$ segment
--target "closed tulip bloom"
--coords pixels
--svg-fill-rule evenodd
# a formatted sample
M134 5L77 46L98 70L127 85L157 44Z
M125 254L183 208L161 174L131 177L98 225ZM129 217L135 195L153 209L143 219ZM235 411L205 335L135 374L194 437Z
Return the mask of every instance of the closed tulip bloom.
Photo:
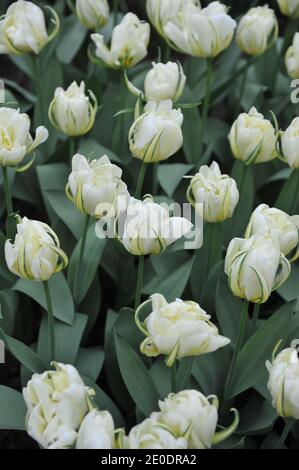
M93 30L105 26L108 21L109 17L110 10L109 5L107 0L76 0L76 13L81 23L87 28Z
M261 6L250 9L242 18L238 26L236 40L240 49L247 54L254 56L258 56L262 54L276 41L278 34L278 22L274 11L266 5L265 6Z
M249 238L253 235L267 235L278 239L281 251L285 255L291 254L291 261L295 261L299 255L298 247L299 239L299 215L290 216L286 213L276 208L271 208L265 204L261 204L253 212L246 230L245 238Z
M187 3L195 5L200 6L200 1L198 0L147 0L146 5L148 17L153 25L162 36L164 36L164 27L170 20L174 20L179 17L183 8Z
M84 135L90 131L94 125L96 115L98 107L97 99L93 93L89 90L89 97L85 93L85 83L82 81L79 87L75 81L65 90L60 87L56 89L54 98L49 107L49 118L53 126L68 136L75 137Z
M152 163L161 161L167 159L176 153L183 145L183 136L182 131L183 115L181 110L173 109L173 105L171 100L166 100L158 103L154 101L149 101L145 107L144 112L133 124L129 133L129 141L130 149L134 157L142 160L147 163Z
M298 79L299 79L299 33L295 33L292 44L288 49L286 53L285 60L286 67L288 74L291 78Z
M287 164L293 169L299 169L299 117L296 118L294 118L290 125L286 130L286 131L282 133L281 141L281 145L283 156L286 160Z
M205 221L212 223L216 223L224 221L232 216L239 200L239 192L235 180L227 175L221 174L219 166L215 161L209 166L202 166L197 174L192 179L187 193L189 202L194 206L196 211L203 217Z
M171 100L175 102L180 98L184 90L186 79L182 66L179 62L168 62L167 64L159 63L153 63L153 67L148 73L145 80L145 97L147 101L156 101Z
M291 270L290 263L281 252L278 240L269 236L254 236L249 239L243 239L237 238L233 239L229 245L225 261L225 271L229 278L229 285L234 295L251 302L258 303L265 303L268 299L273 291L279 287L288 279Z
M150 418L145 420L140 424L132 428L127 438L124 439L124 448L129 449L187 449L187 439L182 437L176 438L172 433L171 429L161 425Z
M269 373L268 388L272 397L272 404L276 408L278 416L285 417L290 417L297 420L299 419L299 366L298 351L293 348L287 348L280 352L271 362L267 361L266 365Z
M105 43L104 36L97 34L92 34L91 37L96 47L95 56L102 60L106 66L118 69L127 69L132 67L141 61L146 57L150 38L150 27L148 23L139 20L139 19L134 13L127 13L123 18L119 25L115 26L112 33L110 50Z
M299 0L277 0L281 13L287 16L296 18L297 17L299 16Z
M5 257L8 268L11 272L24 279L28 279L40 281L47 281L56 273L60 271L66 267L68 263L68 259L66 255L60 247L60 243L56 234L47 224L37 221L27 219L25 216L23 219L19 218L17 226L17 233L13 244L9 239L5 244Z
M276 158L277 157L276 146L276 139L275 130L271 122L268 120L253 107L250 110L248 114L244 113L240 114L236 121L234 122L229 135L229 139L232 152L235 158L242 161L246 164L260 163L267 162Z
M34 374L31 379L23 390L23 394L28 410L26 421L26 427L28 434L40 444L45 449L66 449L73 446L77 437L77 431L84 417L89 410L88 403L90 399L89 397L94 395L94 391L86 387L76 369L72 366L59 363L52 363L55 367L56 371L47 371L42 374Z
M169 217L169 211L164 207L154 202L152 196L147 195L142 201L131 197L126 210L118 218L116 226L116 235L127 251L134 255L161 254L170 245L191 231L193 224L183 217Z
M230 343L229 339L220 335L217 328L210 320L211 317L196 303L191 301L185 302L180 299L177 299L169 304L161 294L155 294L151 297L152 311L145 321L143 327L139 322L138 318L140 309L138 309L136 314L137 324L146 336L146 338L141 345L141 352L150 357L156 357L161 354L168 356L166 363L170 368L176 359L180 359L184 357L198 356L212 352Z
M76 443L76 449L115 449L114 424L111 414L107 411L92 410L87 414L82 422L78 433L78 437Z
M213 58L217 56L231 44L236 26L236 22L227 14L228 8L216 0L201 10L201 8L191 3L185 3L179 16L176 20L169 20L164 27L164 31L170 44L180 52L194 56L204 58Z
M111 216L115 216L116 205L119 197L123 196L127 197L128 193L126 184L121 179L122 175L122 171L118 166L111 163L106 154L100 158L89 161L82 155L76 154L72 160L72 171L69 177L66 189L66 193L68 197L76 206L78 210L93 217L100 219L110 213Z
M50 35L47 31L45 16L42 9L34 3L29 1L19 0L10 5L5 15L0 19L0 53L22 55L20 54L33 53L38 55L45 45L55 37L59 30L60 25L59 18L54 9L49 7L53 17L52 21L55 25L54 29Z

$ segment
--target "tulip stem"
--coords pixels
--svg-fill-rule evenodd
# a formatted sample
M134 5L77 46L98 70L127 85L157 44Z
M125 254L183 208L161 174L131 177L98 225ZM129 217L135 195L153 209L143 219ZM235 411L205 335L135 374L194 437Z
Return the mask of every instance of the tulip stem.
M41 77L41 73L40 68L39 59L38 55L34 55L35 75L35 79L37 90L37 100L38 98L37 104L39 105L40 111L40 118L42 122L41 123L42 125L46 125L47 123L44 107L43 96L43 91Z
M55 324L53 312L53 308L52 303L50 290L49 286L48 281L44 281L43 284L46 301L47 306L48 324L49 343L50 361L51 362L55 360L55 330L54 328Z
M241 313L235 346L229 372L227 378L225 385L225 396L226 400L231 399L231 389L233 382L235 373L235 369L239 353L243 344L247 322L248 316L248 301L244 300L243 303Z
M259 317L260 311L260 304L255 303L254 305L254 309L253 314L251 327L250 336L251 337L254 333L256 329L257 323Z
M140 257L139 255L138 266L137 281L136 285L135 302L135 312L139 306L141 302L142 289L143 285L144 267L144 257L142 254Z
M242 112L242 101L244 94L245 88L248 72L248 68L246 68L243 73L242 75L241 82L240 92L239 99L239 108ZM238 115L238 113L236 116L237 119Z
M119 0L113 0L113 27L115 27L118 23L118 6Z
M275 446L275 449L281 449L287 438L292 427L293 423L293 419L291 418L285 420L285 426L283 431Z
M76 141L75 137L70 137L69 142L69 153L70 163L72 163L72 159L76 152Z
M200 141L199 151L199 155L200 159L203 149L204 134L209 111L212 82L213 76L213 64L212 59L207 59L207 64L206 83L206 87L205 96L203 104L202 115L202 119L200 133L200 138L199 143Z
M176 393L177 391L177 369L176 360L175 360L171 368L171 391L172 393Z
M138 199L141 197L143 186L145 176L147 168L147 163L143 161L142 160L142 165L141 165L138 179L136 189L135 197Z
M78 302L78 296L79 298L78 289L81 283L82 271L82 266L84 258L84 254L86 245L87 235L90 218L88 214L85 216L85 220L82 237L80 243L80 251L78 263L76 269L76 273L74 287L74 296L76 301Z
M11 191L7 168L7 167L2 166L3 178L3 183L5 196L6 208L7 212L7 216L10 216L13 212L13 207Z

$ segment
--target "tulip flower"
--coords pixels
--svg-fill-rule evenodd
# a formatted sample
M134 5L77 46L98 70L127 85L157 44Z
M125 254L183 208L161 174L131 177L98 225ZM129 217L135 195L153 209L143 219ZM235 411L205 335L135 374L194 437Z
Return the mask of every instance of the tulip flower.
M183 437L176 438L172 433L171 429L156 423L153 419L149 418L131 429L129 436L125 440L124 448L129 449L137 449L141 450L152 449L188 449L187 439Z
M299 118L297 117L292 120L292 121L288 128L287 128L285 132L281 132L281 144L282 156L285 160L288 165L293 169L299 169L299 151L298 147L299 137Z
M82 422L78 432L78 435L76 443L76 449L115 449L114 424L111 414L107 411L99 411L95 409L87 414Z
M101 28L107 24L109 17L110 10L109 5L107 0L76 0L76 13L81 23L87 28L95 31L97 28Z
M288 48L286 53L285 60L286 67L288 74L291 78L298 79L299 79L299 33L295 33L292 45Z
M281 13L287 16L295 18L299 17L299 0L277 0Z
M180 98L183 92L186 81L186 76L184 73L182 66L179 62L169 62L165 64L161 63L153 63L152 69L146 74L144 89L145 87L145 95L146 101L156 101L171 100L175 102Z

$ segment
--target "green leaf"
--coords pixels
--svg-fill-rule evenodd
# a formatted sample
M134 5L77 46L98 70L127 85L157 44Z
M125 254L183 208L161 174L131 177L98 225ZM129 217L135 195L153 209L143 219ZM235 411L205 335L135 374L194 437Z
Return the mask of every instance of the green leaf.
M78 21L77 16L71 15L64 20L62 26L58 44L56 50L57 56L59 60L63 63L68 64L73 60L80 48L87 34L87 29Z
M0 292L0 324L6 334L12 335L14 330L15 321L18 308L18 293L8 289Z
M199 166L202 155L197 154L201 144L200 139L200 133L201 121L199 111L196 107L191 109L183 109L184 119L182 128L183 130L184 140L183 147L186 158L188 162L195 164ZM193 102L198 101L197 97L195 97L192 91L186 88L184 96L184 101Z
M0 430L16 430L25 431L25 422L27 410L25 402L23 398L22 394L13 389L0 385Z
M194 358L192 372L192 374L195 378L200 388L205 395L213 394L217 395L220 400L223 395L224 386L230 363L230 358L228 348L221 348L220 350Z
M102 145L94 139L90 138L86 139L81 141L79 146L78 153L82 154L83 155L87 158L96 159L94 158L99 158L106 154L112 162L121 163L121 161L117 155L111 150Z
M275 207L284 211L291 215L297 214L298 206L299 179L299 170L294 169L291 175L287 180L282 189L276 202Z
M193 362L194 358L192 357L187 357L189 358L184 358L180 361L179 366L177 372L177 391L180 391L189 388L188 386L190 379L193 366Z
M97 346L98 347L84 348L80 348L79 351L76 362L76 367L81 375L84 375L88 377L92 380L96 381L103 367L105 354L102 348Z
M234 344L237 334L242 306L242 300L234 296L231 291L228 285L228 279L220 276L218 283L216 293L216 313L217 317L221 330L224 335L231 339L233 345Z
M269 430L273 425L274 421L278 418L276 409L272 405L271 401L267 401L260 397L253 395L249 400L240 410L240 423L237 430L238 434L248 434L246 435L264 433L269 432Z
M194 168L193 165L189 165L177 163L178 164L160 164L158 167L158 180L162 188L170 198L174 194L175 190L182 181L183 176L184 176ZM186 187L188 183L188 180L186 180Z

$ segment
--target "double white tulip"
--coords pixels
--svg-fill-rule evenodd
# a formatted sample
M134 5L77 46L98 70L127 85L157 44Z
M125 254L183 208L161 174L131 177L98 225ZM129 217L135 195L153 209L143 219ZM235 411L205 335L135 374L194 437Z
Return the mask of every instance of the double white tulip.
M266 5L265 6L261 6L250 9L242 18L239 24L237 31L236 40L239 47L243 52L253 56L258 56L262 54L276 41L278 34L278 22L274 11Z
M134 13L127 13L123 18L119 25L115 26L112 33L111 45L109 50L105 43L104 36L97 34L92 34L91 37L96 47L95 53L96 57L102 60L106 66L118 69L120 68L127 69L132 67L145 58L147 54L147 50L150 38L150 27L148 23L139 20L139 19Z
M108 411L99 411L95 409L87 414L81 424L76 443L76 449L115 449L114 421L111 415Z
M291 78L298 79L299 79L299 33L295 33L292 44L288 49L286 53L285 60L286 67L288 74Z
M164 207L154 202L152 196L148 195L142 201L131 197L129 200L126 210L119 215L116 221L116 235L127 251L134 255L160 254L170 245L191 231L193 224L183 217L169 217L169 211Z
M233 239L229 245L225 261L225 271L229 278L229 285L234 295L243 299L256 303L265 303L268 299L273 291L279 287L288 279L291 270L290 263L281 252L278 239L268 236L254 236L249 239L243 239L237 238Z
M177 437L172 433L172 429L157 422L153 418L148 418L138 425L132 428L127 438L124 438L124 448L129 449L188 449L188 444L187 439L183 437Z
M76 0L76 13L81 23L88 29L95 30L104 26L107 24L109 17L110 10L109 5L107 0Z
M169 21L174 20L179 17L183 8L187 4L191 4L195 5L200 6L200 0L147 0L146 6L147 10L148 17L153 25L162 36L165 36L164 27Z
M171 100L166 100L159 102L151 101L146 104L144 112L133 124L129 132L129 141L130 149L134 157L142 160L147 163L152 163L161 161L167 159L177 152L183 145L183 136L182 131L183 115L181 110L173 109L173 104Z
M34 374L31 379L23 390L23 394L28 410L26 421L26 427L28 434L40 444L45 449L66 449L71 447L75 444L78 429L84 417L89 410L89 405L90 397L94 395L94 391L86 387L76 369L72 366L59 363L52 363L55 367L56 371L47 371L42 374Z
M248 114L244 113L240 114L234 123L229 134L229 139L232 152L235 158L242 161L246 164L260 163L267 162L276 158L277 157L276 146L276 139L275 130L272 124L269 120L265 119L263 115L257 112L256 108L252 107Z
M68 136L76 137L84 135L90 131L94 124L98 106L97 99L91 90L89 90L89 97L85 93L85 84L82 80L80 87L75 81L65 90L59 87L55 91L54 98L49 107L49 118L53 126Z
M287 16L294 17L296 17L295 18L299 16L299 0L277 0L281 13Z
M37 128L35 139L32 138L30 132L30 127L31 123L28 115L22 113L18 110L2 107L0 107L0 166L5 166L16 167L26 156L31 154L37 147L47 140L49 134L47 129L42 126Z
M293 348L287 348L280 352L271 362L268 360L266 364L269 374L268 388L271 394L273 401L273 405L276 409L279 416L284 417L289 417L299 420L299 366L298 351Z
M181 96L184 90L186 79L182 65L178 62L169 62L165 64L161 63L153 63L152 69L146 74L144 89L145 87L145 95L146 101L158 101L169 100L176 102Z
M197 174L192 179L187 194L188 201L192 204L195 209L204 220L211 223L215 223L222 222L232 216L239 200L239 192L235 180L227 175L221 173L219 166L215 161L209 166L202 166Z
M251 217L245 233L245 238L249 238L254 235L267 235L277 239L279 243L281 252L286 256L291 254L291 261L295 261L299 256L298 244L299 242L299 215L290 216L286 213L276 208L271 208L265 204L261 204L256 208Z
M290 125L286 130L286 131L281 133L281 145L282 155L285 160L289 166L293 169L299 169L299 116L293 119Z
M6 13L0 20L0 53L22 55L20 54L33 53L38 55L45 45L53 39L59 31L60 23L59 18L54 9L47 7L51 12L53 17L51 22L55 25L52 32L48 35L45 17L42 9L34 3L29 1L19 0L10 5Z
M111 163L106 154L100 158L89 161L82 155L76 154L72 160L72 171L69 177L66 189L66 193L68 197L76 206L80 211L93 217L100 219L105 216L109 215L114 217L117 211L116 206L121 196L127 199L128 195L126 184L121 180L122 175L122 171L118 166Z
M166 362L167 366L172 367L176 359L180 359L184 357L198 356L212 352L230 343L229 339L220 335L216 326L210 321L210 317L197 303L190 301L185 302L180 299L177 299L169 304L161 294L154 294L147 303L151 303L152 312L145 320L144 324L141 324L139 318L142 308L145 304L141 305L136 312L136 321L137 325L146 337L141 346L141 352L150 357L156 357L161 354L168 356Z
M5 244L5 257L8 268L11 272L24 279L28 279L40 281L46 281L51 278L54 274L60 271L66 267L68 263L68 259L66 255L60 247L60 243L58 238L54 231L46 224L38 221L30 220L25 217L23 219L19 218L17 225L17 232L13 245L9 239Z

